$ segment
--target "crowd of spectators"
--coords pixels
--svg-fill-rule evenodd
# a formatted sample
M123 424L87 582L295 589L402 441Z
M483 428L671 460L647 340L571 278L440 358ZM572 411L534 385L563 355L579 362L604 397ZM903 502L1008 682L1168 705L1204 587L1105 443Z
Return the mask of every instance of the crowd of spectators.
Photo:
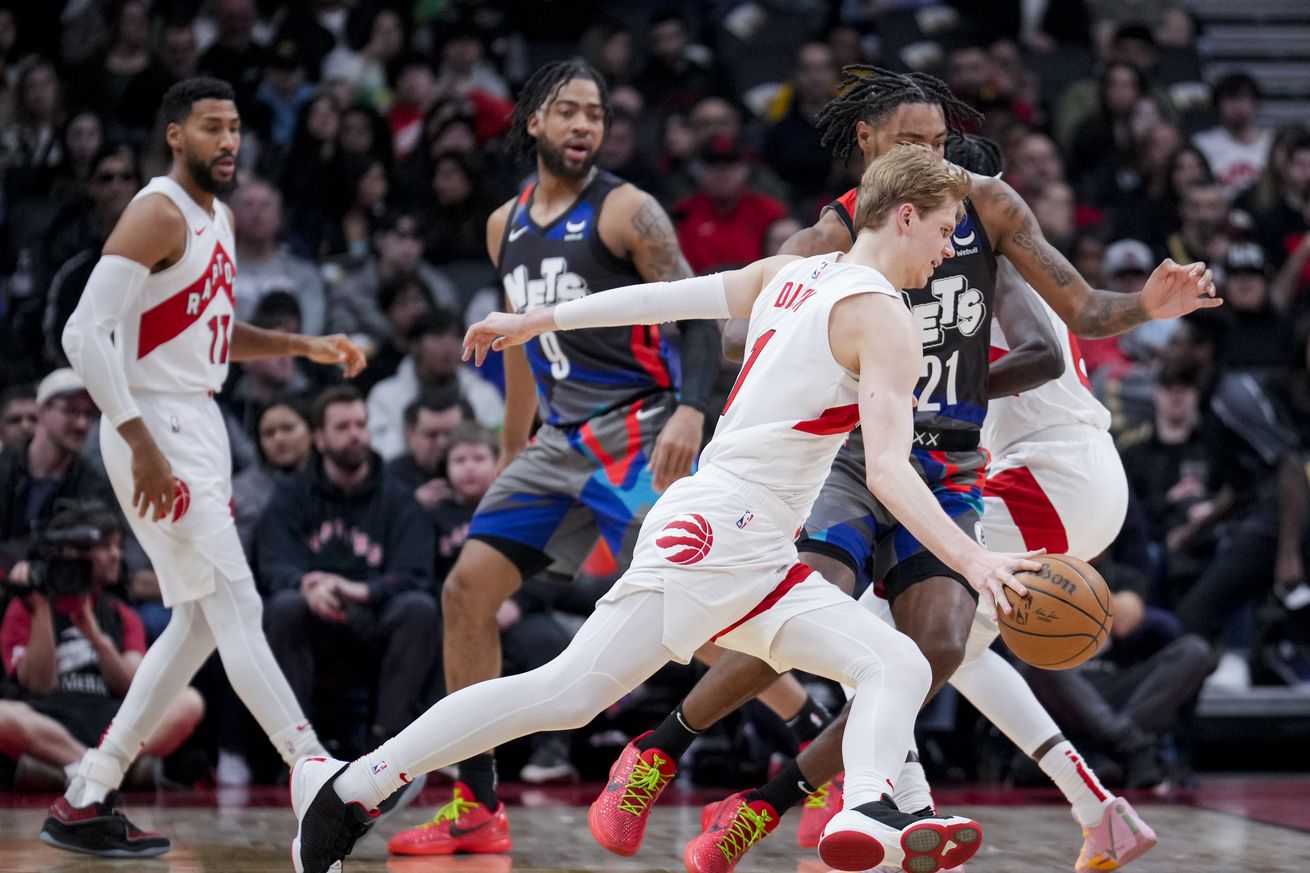
M235 366L220 400L233 446L234 514L263 595L270 644L307 711L346 752L359 752L395 733L442 691L440 590L477 503L496 474L503 401L496 363L477 371L459 360L463 326L498 304L500 293L486 250L485 220L526 175L499 148L517 88L540 62L579 53L608 76L614 112L598 163L656 195L672 216L683 252L697 273L735 267L771 253L853 183L859 168L822 148L816 120L848 63L933 72L986 117L980 131L1001 143L1008 180L1031 206L1045 234L1094 286L1131 293L1163 257L1211 264L1225 307L1082 345L1089 382L1110 408L1133 494L1126 530L1100 563L1115 590L1116 628L1109 651L1079 673L1031 678L1059 721L1105 728L1080 740L1117 764L1130 785L1159 783L1162 740L1192 713L1202 681L1231 686L1310 683L1306 469L1310 412L1310 127L1263 125L1259 83L1240 71L1204 80L1197 19L1176 0L757 2L302 0L72 0L0 4L0 556L4 693L0 702L0 754L64 767L99 731L69 714L68 693L116 700L138 656L168 620L148 561L116 518L98 458L95 407L66 362L57 340L109 232L140 185L168 167L154 111L171 83L204 73L233 83L242 117L241 183L229 199L236 217L238 317L269 328L349 334L368 350L370 368L348 385L331 369L283 358ZM195 727L230 718L231 695L201 676L206 699L185 697L146 753L163 757L186 743L226 781L246 781L255 752L238 726ZM531 581L498 614L508 669L530 669L561 651L586 601L549 581ZM73 603L24 592L32 533L70 521L70 513L96 529L94 594ZM568 735L533 739L523 777L542 780L575 775ZM614 568L601 547L586 571L601 581Z

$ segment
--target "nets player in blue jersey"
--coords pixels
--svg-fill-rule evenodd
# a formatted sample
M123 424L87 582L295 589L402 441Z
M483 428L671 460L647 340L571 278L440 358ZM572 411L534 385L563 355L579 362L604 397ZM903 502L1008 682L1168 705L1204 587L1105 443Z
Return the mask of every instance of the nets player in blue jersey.
M979 533L988 455L978 442L989 396L1026 390L1059 374L1046 368L1042 354L999 361L989 374L990 319L996 307L1008 305L997 293L996 258L1003 254L1079 336L1107 336L1154 318L1168 318L1218 303L1204 266L1184 267L1166 260L1136 296L1092 289L1044 237L1026 203L1001 179L974 174L965 217L953 235L955 256L943 262L925 287L904 293L924 341L924 370L918 387L913 462L955 523L972 535ZM962 664L978 605L959 577L904 529L868 492L858 439L840 451L798 546L804 561L843 589L852 592L859 581L875 582L898 627L918 644L933 668L932 697ZM867 163L900 142L925 143L942 155L949 139L982 118L955 98L942 81L924 74L901 74L869 67L847 67L840 95L828 104L820 118L825 142L843 160L857 147ZM676 761L695 736L777 679L776 673L761 661L733 652L724 654L683 703L654 732L635 741L637 751ZM841 769L840 740L845 716L841 716L757 794L780 813L804 800L820 826L803 821L799 835L817 840L824 819L840 808L839 786L827 784ZM1086 830L1098 824L1110 799L1057 731L1030 753L1068 794L1087 798L1074 808ZM806 256L850 249L854 190L826 207L817 223L790 238L781 252ZM915 755L896 784L896 802L909 813L920 812L932 802ZM743 356L744 325L730 322L724 336L730 356ZM732 829L699 837L692 845L733 842ZM717 857L688 848L688 856ZM941 870L954 866L946 852Z
M600 536L625 568L642 521L660 492L692 469L721 355L717 324L707 321L680 322L682 384L657 327L641 326L548 333L505 353L506 405L501 473L472 518L468 540L443 587L444 657L448 693L501 674L497 613L526 577L545 571L572 576ZM521 313L626 285L691 276L668 217L653 197L594 165L611 114L604 79L584 62L566 61L545 65L531 77L516 105L508 144L522 157L535 160L536 174L519 195L496 210L487 222L487 249L503 281L507 311ZM393 836L388 849L399 854L496 853L510 850L508 822L495 794L494 757L489 753L462 763L453 799L429 823ZM543 425L529 444L534 411Z

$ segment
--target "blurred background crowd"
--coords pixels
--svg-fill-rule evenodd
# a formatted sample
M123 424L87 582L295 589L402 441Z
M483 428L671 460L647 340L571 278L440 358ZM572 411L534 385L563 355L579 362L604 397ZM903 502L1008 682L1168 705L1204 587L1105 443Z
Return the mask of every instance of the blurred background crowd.
M238 316L266 328L350 334L370 353L368 371L347 384L334 371L282 358L235 367L220 398L233 448L235 516L262 590L270 643L321 734L344 756L396 733L441 692L439 592L478 501L496 474L503 400L496 363L477 371L459 361L464 326L498 304L501 294L486 252L485 219L527 176L499 148L518 87L541 62L579 54L608 76L614 113L598 164L657 196L672 216L684 254L697 273L734 267L771 253L855 182L859 168L821 148L815 120L848 63L932 72L986 116L980 132L1001 143L1007 179L1031 206L1044 232L1095 288L1134 292L1163 257L1211 264L1225 307L1082 345L1091 385L1110 409L1134 496L1123 534L1098 564L1116 592L1115 638L1105 654L1071 674L1028 674L1039 695L1112 784L1185 787L1195 767L1289 767L1276 750L1310 723L1310 608L1305 451L1310 438L1310 9L1300 0L697 0L657 4L640 0L7 0L0 8L0 574L11 580L32 574L41 541L59 530L93 528L91 593L57 604L53 629L34 625L28 603L0 584L4 686L0 699L0 785L48 785L100 735L146 646L168 621L149 562L127 534L99 467L95 410L57 342L107 235L137 189L168 167L155 110L172 82L205 73L233 83L242 117L241 184L229 199L236 216ZM278 763L228 687L215 657L151 743L137 780L173 786L277 780ZM579 732L531 738L502 751L501 774L536 782L601 776L619 745L664 714L689 686L697 668L672 666ZM577 583L534 580L499 613L508 669L531 669L560 651L615 571L602 545ZM949 688L920 720L921 746L938 779L1039 779ZM780 722L753 705L699 741L685 770L703 784L741 783L792 750ZM368 587L367 602L305 596L300 581L318 572ZM43 645L58 652L55 681L10 670L17 654ZM16 738L3 729L17 706L50 716L50 736Z

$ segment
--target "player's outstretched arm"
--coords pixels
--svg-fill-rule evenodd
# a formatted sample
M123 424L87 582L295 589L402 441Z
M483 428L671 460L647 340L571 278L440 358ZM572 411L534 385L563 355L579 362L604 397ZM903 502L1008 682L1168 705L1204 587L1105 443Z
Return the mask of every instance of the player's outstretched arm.
M900 299L878 293L847 298L835 305L830 316L830 339L835 359L850 369L858 369L861 430L866 452L867 487L888 509L928 549L961 574L978 590L987 609L994 614L996 606L1010 610L1002 589L1007 586L1021 593L1025 590L1012 574L1023 569L1038 570L1041 566L1024 556L988 552L955 525L909 462L912 444L914 391L921 369L921 345L910 314Z
M128 387L127 380L114 349L112 335L153 270L167 268L184 254L188 229L181 211L163 195L151 195L130 202L111 234L79 300L62 333L62 344L69 360L109 424L116 428L131 448L134 485L133 507L143 518L150 510L157 521L171 511L175 491L171 469L144 423Z
M737 270L668 282L645 283L616 289L520 314L492 313L469 328L464 341L464 361L472 358L480 365L489 351L511 348L547 331L662 323L687 319L714 319L749 316L756 297L781 266L796 260L789 256L776 256L758 261Z
M972 200L981 217L998 255L1007 256L1024 279L1049 303L1077 336L1097 338L1119 334L1148 320L1174 318L1199 309L1220 306L1222 301L1216 298L1212 275L1204 264L1180 265L1168 258L1155 269L1140 293L1126 294L1091 288L1064 256L1044 236L1030 208L1010 185L999 179L974 175Z
M1063 348L1046 313L1041 307L1035 295L1008 261L1002 258L997 261L997 288L995 300L995 317L1010 347L1005 355L991 364L988 375L988 399L1014 395L1037 387L1061 376L1065 368Z
M362 350L344 334L316 337L261 328L242 322L236 322L233 327L230 349L230 360L237 362L289 356L303 357L322 365L341 365L347 378L354 377L366 367L367 360Z

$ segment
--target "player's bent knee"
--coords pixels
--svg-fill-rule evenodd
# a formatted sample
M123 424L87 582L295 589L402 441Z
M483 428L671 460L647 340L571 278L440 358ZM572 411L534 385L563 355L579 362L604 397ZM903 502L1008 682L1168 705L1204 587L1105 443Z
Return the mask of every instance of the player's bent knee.
M964 661L967 646L961 641L947 637L941 637L918 642L918 647L927 664L931 667L933 682L945 682Z

